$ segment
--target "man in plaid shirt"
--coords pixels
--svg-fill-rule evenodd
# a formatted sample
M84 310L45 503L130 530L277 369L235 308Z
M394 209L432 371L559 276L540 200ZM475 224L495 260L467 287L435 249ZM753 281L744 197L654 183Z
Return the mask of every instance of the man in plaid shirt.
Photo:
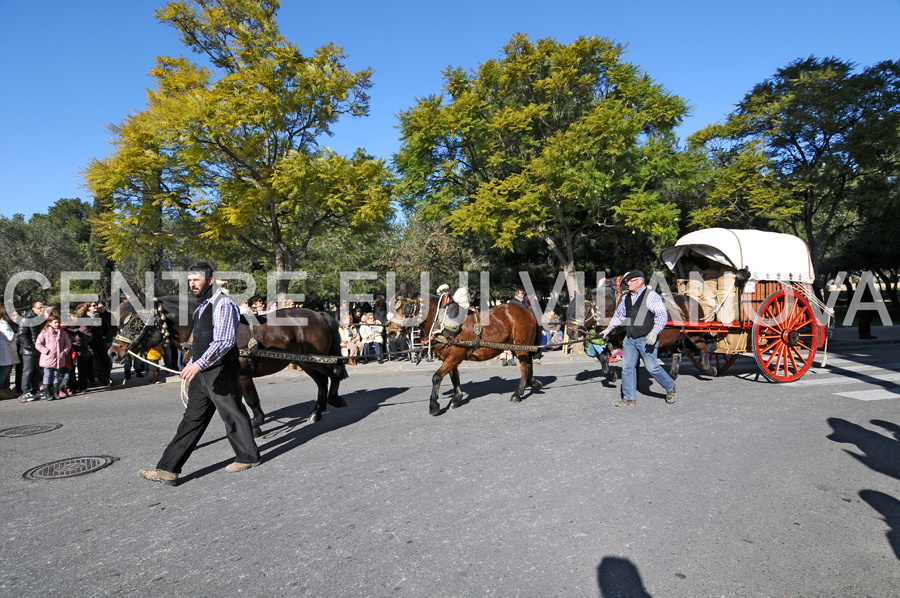
M192 292L200 303L193 315L194 323L192 353L195 357L182 369L180 377L188 381L188 403L175 436L166 448L155 470L140 470L139 475L149 480L175 486L182 468L201 438L216 410L225 424L227 438L236 455L235 461L226 467L226 472L237 472L259 465L259 451L254 439L250 418L242 402L238 381L240 366L238 349L235 343L235 334L239 319L239 310L220 286L214 283L212 267L207 262L198 262L189 269L188 282Z
M628 329L623 344L622 386L624 398L616 404L617 408L636 405L637 362L639 357L643 360L645 368L666 391L666 401L673 404L676 400L676 383L660 365L657 358L658 347L657 342L658 336L668 322L668 316L662 297L657 293L646 287L643 272L634 270L627 273L622 280L628 284L628 294L618 307L610 323L601 335L605 340L615 328L624 323Z

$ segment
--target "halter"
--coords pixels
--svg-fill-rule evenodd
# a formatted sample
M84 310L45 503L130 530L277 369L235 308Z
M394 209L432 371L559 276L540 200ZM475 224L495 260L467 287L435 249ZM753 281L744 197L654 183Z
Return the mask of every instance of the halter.
M136 344L141 340L148 329L158 327L163 337L164 344L170 343L170 336L164 311L156 298L153 301L154 307L152 311L154 318L152 324L146 325L144 317L136 317L142 314L149 315L147 311L139 312L136 311L128 315L122 323L122 329L126 329L135 335L131 338L118 334L115 336L114 341L118 341L122 343L127 343L124 349L126 353L130 351L132 346Z
M412 298L401 296L396 299L395 305L394 316L391 318L391 322L401 328L406 328L405 321L418 316L421 311L422 294L417 297Z

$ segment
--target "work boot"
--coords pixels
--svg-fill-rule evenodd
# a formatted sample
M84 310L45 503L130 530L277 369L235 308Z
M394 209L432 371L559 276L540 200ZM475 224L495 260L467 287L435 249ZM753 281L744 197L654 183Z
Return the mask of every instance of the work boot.
M615 407L628 407L636 405L636 400L624 400L624 399L619 402L615 404Z
M177 484L177 474L159 469L155 469L153 470L139 470L139 474L142 478L167 485L174 486Z
M225 471L230 473L243 471L245 470L259 465L261 463L259 461L252 463L246 463L234 462L225 467Z
M665 399L667 403L672 404L676 402L677 394L677 390L674 385L672 390L667 392Z

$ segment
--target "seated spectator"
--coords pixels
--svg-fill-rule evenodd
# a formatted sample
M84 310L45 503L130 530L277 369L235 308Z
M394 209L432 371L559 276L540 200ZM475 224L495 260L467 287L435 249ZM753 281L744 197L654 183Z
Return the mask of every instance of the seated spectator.
M550 310L542 317L543 339L542 345L552 345L560 343L563 341L562 329L563 325L562 321L556 314L554 310ZM562 347L551 347L551 350L557 350Z
M358 328L353 322L352 316L348 314L344 317L339 329L341 337L341 348L342 356L349 357L348 365L357 365L357 361L362 351L362 344Z
M367 362L372 358L370 356L373 352L377 357L378 363L383 363L384 359L382 354L383 332L383 327L380 322L375 319L373 312L368 312L363 317L363 322L360 327L360 334L363 344L363 355Z

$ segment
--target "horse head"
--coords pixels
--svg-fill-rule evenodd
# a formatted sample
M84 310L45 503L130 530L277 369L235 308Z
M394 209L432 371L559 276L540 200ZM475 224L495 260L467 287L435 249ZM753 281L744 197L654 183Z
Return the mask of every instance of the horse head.
M390 322L386 328L387 337L395 341L406 329L424 325L427 329L430 317L433 318L434 308L437 302L437 298L428 294L417 294L412 298L403 293L398 293L389 300L389 306L391 310Z
M165 297L161 299L154 298L148 310L136 310L130 302L123 303L120 307L119 330L108 351L108 355L114 363L120 363L129 352L138 354L145 352L154 347L180 341L184 327L190 329L190 324L186 327L180 326L173 320L170 314L170 308L174 310L171 304L177 305L178 297Z

